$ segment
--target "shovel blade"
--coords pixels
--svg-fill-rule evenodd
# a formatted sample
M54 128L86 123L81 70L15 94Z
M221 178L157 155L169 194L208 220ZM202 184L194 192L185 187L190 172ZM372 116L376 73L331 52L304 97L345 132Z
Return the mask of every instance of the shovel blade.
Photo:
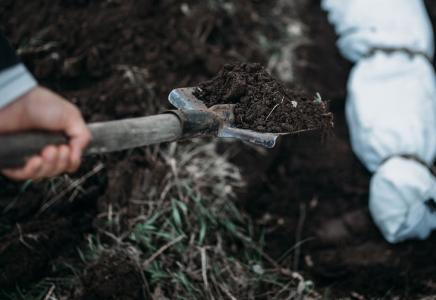
M241 129L234 127L224 127L218 132L218 137L227 137L236 138L253 144L262 146L267 148L271 148L275 146L278 135L269 133L261 133L250 130Z
M290 134L292 133L262 133L250 130L237 128L234 123L234 105L217 105L208 109L206 105L193 94L196 88L190 87L182 88L175 89L170 93L169 100L176 108L183 110L208 110L213 112L222 120L220 128L216 136L220 137L235 138L254 144L269 148L274 147L278 136L283 135Z
M196 89L192 87L188 87L186 88L182 88L174 89L169 95L169 100L171 104L172 104L179 109L186 110L202 110L207 109L207 106L200 100L195 96L194 97L193 93Z

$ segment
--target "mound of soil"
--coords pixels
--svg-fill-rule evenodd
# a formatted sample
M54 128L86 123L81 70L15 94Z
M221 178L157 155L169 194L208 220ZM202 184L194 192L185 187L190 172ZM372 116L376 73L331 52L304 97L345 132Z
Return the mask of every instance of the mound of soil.
M0 176L0 291L30 282L37 282L49 273L53 276L57 276L65 268L57 266L77 255L76 247L83 244L83 234L92 231L92 215L96 214L95 203L91 200L102 191L96 187L96 178L92 178L81 186L82 191L88 191L86 195L80 193L68 201L55 201L47 211L39 216L37 214L44 202L54 197L47 182L40 182L31 184L22 195L18 192L22 183L15 183ZM66 184L53 180L55 186L51 187L56 191L64 189ZM87 172L90 168L82 164L80 172Z
M107 300L124 300L143 299L143 282L140 274L137 268L128 260L112 253L104 253L97 262L89 267L82 278L83 289L82 293L81 300L92 300L96 299Z
M235 104L235 122L237 127L244 129L249 129L261 132L281 133L288 132L297 132L305 130L320 129L324 134L332 125L333 115L328 112L328 106L326 102L308 100L306 96L295 91L290 91L272 76L258 63L251 64L243 63L225 64L216 77L209 81L200 84L193 94L201 100L209 107L218 104Z
M59 256L69 256L74 255L74 247L81 244L81 233L90 229L89 219L75 215L75 220L57 215L46 219L41 222L37 221L30 222L16 223L12 231L2 236L3 230L0 230L0 290L12 282L22 283L25 282L36 282L48 271L53 267L53 259Z

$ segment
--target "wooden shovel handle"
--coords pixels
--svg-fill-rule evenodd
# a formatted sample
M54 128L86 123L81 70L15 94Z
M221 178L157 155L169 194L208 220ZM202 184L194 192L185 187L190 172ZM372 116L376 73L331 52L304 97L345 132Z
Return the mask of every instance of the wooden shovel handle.
M159 143L175 141L179 139L182 133L182 129L181 122L177 116L173 114L163 114L154 116L88 124L88 127L92 135L92 140L90 144L84 152L84 155L116 151ZM38 132L33 131L13 134L0 135L0 169L22 167L27 161L31 157L40 153L43 148L49 145L54 145L67 144L68 140L66 136L61 133L55 132Z

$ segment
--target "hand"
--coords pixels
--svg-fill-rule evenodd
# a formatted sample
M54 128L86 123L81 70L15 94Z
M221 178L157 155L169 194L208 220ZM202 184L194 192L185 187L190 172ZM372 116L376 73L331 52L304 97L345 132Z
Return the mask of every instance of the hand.
M47 89L40 87L36 87L27 93L0 110L0 133L8 133L29 130L34 130L63 131L69 138L69 145L48 146L42 150L40 156L35 156L30 159L23 168L2 170L1 171L4 175L15 180L19 180L49 178L56 176L64 172L73 172L77 170L80 165L80 159L83 151L91 140L91 135L84 121L78 108L60 96Z

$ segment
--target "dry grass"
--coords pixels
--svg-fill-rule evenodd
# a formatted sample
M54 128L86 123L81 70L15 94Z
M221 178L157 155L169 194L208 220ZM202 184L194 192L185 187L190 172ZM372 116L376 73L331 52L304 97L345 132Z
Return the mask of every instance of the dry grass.
M220 155L216 150L217 144L201 140L195 140L188 144L174 144L164 149L159 150L157 155L150 151L146 151L148 161L163 161L171 171L167 174L158 190L152 190L142 199L132 199L141 213L127 221L128 225L120 231L121 212L114 212L110 205L108 213L103 215L107 225L100 228L97 235L89 237L89 250L84 252L83 257L95 259L104 251L114 251L125 257L130 258L144 275L144 285L150 296L159 288L168 297L176 299L302 299L306 296L316 296L311 283L298 274L275 262L263 252L264 241L262 233L253 226L249 217L239 210L234 203L235 189L243 187L244 181L237 167L228 161L226 154ZM101 240L111 238L111 243L101 244Z
M238 168L228 161L228 154L220 155L216 150L217 141L194 140L185 144L174 144L165 148L146 148L145 155L152 171L154 164L164 164L170 170L158 185L149 187L145 196L129 199L129 206L133 206L138 212L136 216L126 219L125 214L108 204L108 211L100 215L101 221L97 233L88 237L88 248L79 250L79 254L87 264L96 261L103 252L115 252L134 261L143 277L146 296L150 299L316 299L322 298L316 293L312 282L304 279L299 273L292 272L284 262L277 263L264 253L264 233L255 227L249 217L237 208L235 189L242 188L245 184ZM272 40L260 34L258 41L251 41L270 55L268 69L283 82L294 82L296 78L294 71L294 49L306 42L306 29L297 18L301 0L279 0L270 21L284 34L280 40ZM24 295L19 293L5 295L6 299L67 299L68 292L63 287L73 285L77 293L81 293L77 278L62 281L44 280ZM121 70L132 85L137 86L143 84L149 76L148 70L120 64L117 69ZM47 203L64 200L58 193L63 189L78 189L83 182L69 181L64 178L52 181L59 184ZM211 8L221 7L231 15L234 8L231 1L207 0ZM28 51L36 43L29 43L20 51ZM152 85L146 87L149 92L154 94ZM189 7L185 7L184 13L189 15Z

